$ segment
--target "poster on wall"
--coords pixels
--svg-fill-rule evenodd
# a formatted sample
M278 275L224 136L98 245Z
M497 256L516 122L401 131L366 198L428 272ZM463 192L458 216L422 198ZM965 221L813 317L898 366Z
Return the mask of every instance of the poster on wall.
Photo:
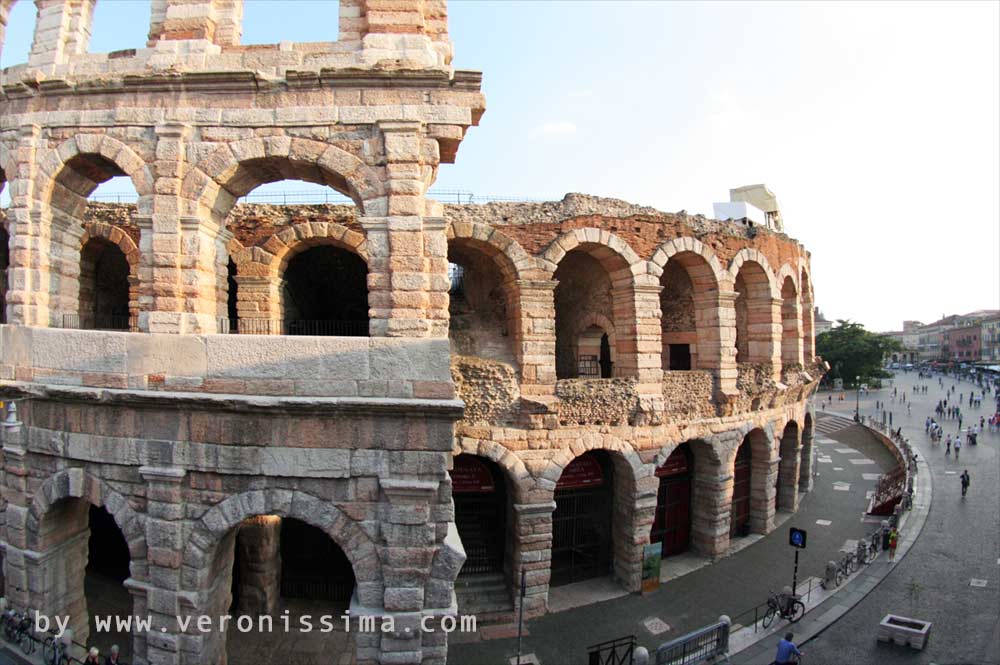
M660 585L660 581L662 554L662 547L661 543L653 543L643 547L643 563L642 568L641 591L643 595L656 591Z

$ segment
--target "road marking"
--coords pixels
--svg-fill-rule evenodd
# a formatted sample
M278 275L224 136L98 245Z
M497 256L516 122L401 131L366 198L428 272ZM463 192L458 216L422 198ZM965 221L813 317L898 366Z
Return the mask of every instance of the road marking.
M819 519L817 521L816 519L816 524L822 526L830 526L833 522L829 520Z
M817 462L822 463L832 463L832 459L828 458L817 458Z
M862 476L864 480L878 480L881 476L881 474L873 473L863 473Z
M957 472L955 471L945 471L945 474L948 475L957 475Z
M833 470L836 471L842 471L845 469L842 467L833 467Z
M834 449L837 453L846 454L860 454L858 451L852 448L836 448Z
M835 481L833 484L833 489L837 491L850 491L851 484L841 481Z
M652 635L659 635L670 630L670 626L657 617L649 617L643 621L643 625Z
M874 465L876 461L869 459L852 459L847 460L852 464L857 465Z
M987 586L987 580L974 578L970 581L970 586L979 588L983 588Z

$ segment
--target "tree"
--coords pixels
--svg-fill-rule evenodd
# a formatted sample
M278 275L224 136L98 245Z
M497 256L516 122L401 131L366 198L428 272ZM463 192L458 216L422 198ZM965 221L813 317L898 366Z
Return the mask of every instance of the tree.
M876 379L887 378L891 375L882 368L884 363L891 353L902 351L903 346L899 340L883 335L868 331L859 323L853 323L848 320L838 320L835 327L818 335L816 339L816 352L832 367L825 377L825 382L837 378L843 379L845 385L857 387L856 377L860 377L860 383L868 383Z

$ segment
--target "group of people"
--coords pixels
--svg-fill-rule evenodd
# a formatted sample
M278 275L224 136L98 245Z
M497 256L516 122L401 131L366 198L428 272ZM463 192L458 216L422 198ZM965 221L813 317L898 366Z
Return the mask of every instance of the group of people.
M85 660L83 661L84 665L117 665L121 662L119 658L119 649L118 645L112 645L110 652L102 661L100 657L100 650L96 647L91 647Z

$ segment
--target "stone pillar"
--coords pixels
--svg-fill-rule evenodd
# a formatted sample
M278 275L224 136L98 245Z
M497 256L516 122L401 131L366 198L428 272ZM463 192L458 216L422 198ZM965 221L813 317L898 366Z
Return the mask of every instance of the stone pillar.
M255 615L265 615L274 613L280 596L281 574L281 557L280 548L281 518L274 515L260 515L244 520L241 524L236 542L236 561L240 574L239 600L237 609L240 614Z
M815 456L813 443L814 435L812 424L812 419L807 420L808 425L802 429L802 442L800 455L798 487L799 491L806 492L812 491L813 485L813 476L814 460Z
M553 500L531 503L513 504L513 516L512 532L514 536L510 578L511 594L517 611L521 602L520 595L521 572L525 570L526 590L524 601L524 612L526 617L542 616L547 610L547 606L551 575L552 517L556 505Z
M733 488L734 480L731 470L715 464L704 463L697 457L692 482L691 533L691 547L701 555L715 558L725 554L730 544L730 526Z
M625 331L624 341L629 359L628 366L638 380L637 389L640 395L658 395L662 400L662 358L660 294L663 287L650 276L650 284L636 282L634 289L634 298L625 326L616 325L620 322L618 306L615 306L616 329Z
M5 505L3 531L5 545L4 549L3 570L6 597L14 607L25 608L30 606L28 575L28 525L30 500L28 494L28 482L29 472L24 444L24 433L19 420L11 424L4 422L2 430L3 436L3 479L2 494Z
M0 0L0 54L2 54L10 11L15 0Z
M801 311L798 299L794 297L790 299L783 299L781 309L782 334L781 339L781 356L783 368L793 364L803 365L803 338L800 325L801 321Z
M614 574L627 592L638 592L641 588L643 548L649 541L650 531L654 521L659 481L653 474L651 464L649 475L635 479L635 486L627 486L627 480L634 474L626 471L627 462L615 460L615 491L613 511L613 558Z
M747 298L749 361L755 363L770 364L773 378L780 382L781 360L781 299L775 298Z
M805 365L813 362L815 356L814 311L811 300L803 300L802 307L802 325L803 347L803 361Z
M762 455L762 446L753 441L748 443L752 446L751 453L750 529L752 533L766 534L773 530L777 492L776 488L779 459L775 453L772 436L768 434L763 436L767 448L766 455Z
M379 60L404 58L417 61L422 67L437 66L442 67L451 64L453 49L447 33L447 11L446 0L426 0L422 2L402 3L392 0L340 0L339 42L356 43L361 47L363 61L373 63Z
M147 583L127 583L134 600L136 613L151 616L152 626L148 635L135 635L136 662L147 662L159 665L177 665L181 662L182 632L175 617L186 613L192 604L181 590L181 567L185 537L184 530L185 508L182 484L187 471L178 468L142 466L138 469L146 484L146 501Z
M697 369L711 371L715 378L716 397L724 395L733 396L738 393L736 386L738 374L736 359L736 317L735 310L736 292L721 290L695 294L694 299L697 336Z
M283 317L281 310L279 276L265 276L236 274L235 278L237 283L237 309L239 332L251 334L281 334L279 322Z
M68 63L73 57L86 53L89 43L96 0L36 0L37 16L33 42L28 63L33 67L42 67Z
M450 319L449 301L450 281L448 274L448 242L447 233L448 221L443 217L434 217L424 216L423 221L423 231L425 267L429 275L427 303L427 317L430 337L447 338Z
M35 179L32 175L36 169L37 151L41 140L39 125L26 125L19 128L17 148L14 153L14 173L6 173L11 203L7 211L8 231L10 235L7 304L8 323L32 326L48 326L51 278L50 261L51 225L45 223L35 197Z
M800 454L801 447L797 428L788 428L783 436L780 445L780 458L778 476L777 499L777 509L792 512L797 511L799 502Z
M150 28L147 45L153 47L161 43L180 40L189 41L203 41L205 45L230 46L239 44L242 30L243 0L152 0Z
M553 394L556 380L555 355L556 338L555 333L555 317L554 292L557 282L553 280L519 280L515 281L520 308L518 339L520 344L519 359L521 366L522 382L521 389L523 394Z

